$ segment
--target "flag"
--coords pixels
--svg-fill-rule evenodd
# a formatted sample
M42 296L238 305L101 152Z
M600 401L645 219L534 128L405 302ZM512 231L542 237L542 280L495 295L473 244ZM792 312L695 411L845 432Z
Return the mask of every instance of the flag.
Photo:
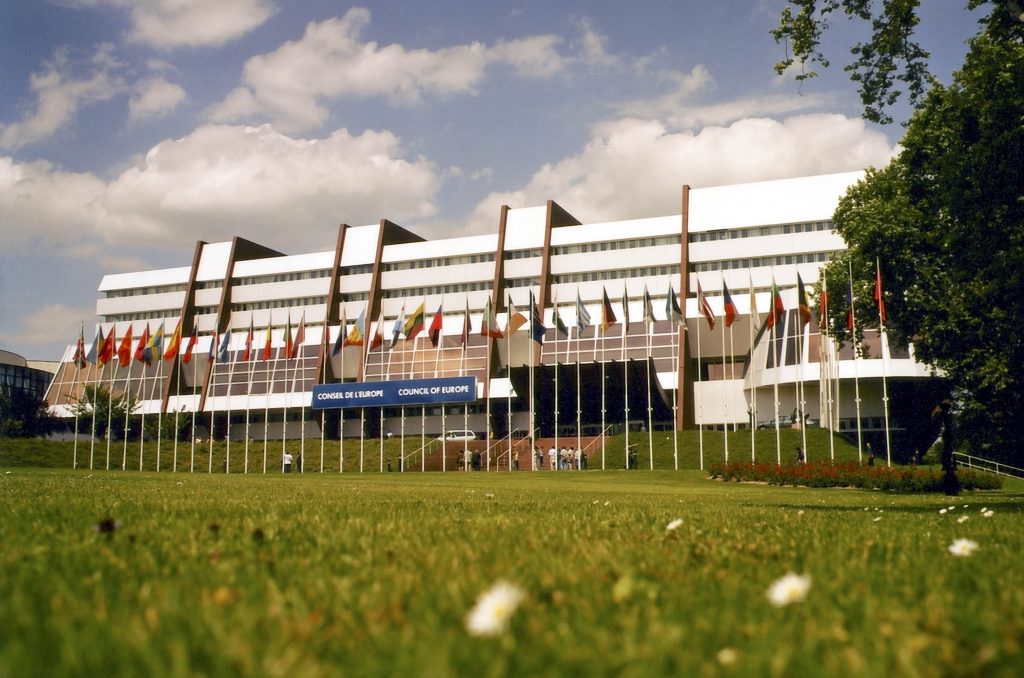
M76 349L73 358L73 363L79 368L83 368L87 366L86 352L84 344L84 322L80 329L80 333L76 343Z
M381 346L384 340L382 332L383 322L383 309L381 309L374 333L369 346L369 350L372 350Z
M819 325L827 335L829 329L828 308L827 279L823 278L823 284L819 304Z
M772 282L771 294L772 294L769 312L765 322L766 327L771 328L783 317L785 310L779 289L773 277Z
M89 350L86 355L86 362L88 363L97 364L97 357L101 349L104 340L101 328L97 325L96 334Z
M161 322L156 332L153 333L143 350L143 361L149 366L154 359L159 359L161 355L162 347L164 336L164 324Z
M431 324L428 331L432 346L436 348L439 344L441 332L443 328L443 303L441 303L433 317Z
M101 366L103 366L114 358L114 347L115 339L114 326L112 325L105 340L102 345L98 353L98 361Z
M666 319L677 324L682 324L684 321L684 317L674 290L670 282L667 294L666 303Z
M132 327L130 323L122 339L117 350L118 368L129 366L132 359Z
M179 320L165 351L163 356L165 360L170 360L176 357L179 352L181 339L181 321Z
M301 317L295 337L287 356L290 360L296 358L305 340L305 329L304 312Z
M406 340L413 340L418 333L423 330L425 322L425 300L417 308L410 317L408 317L403 328L403 333L405 336Z
M465 300L464 316L464 320L462 332L460 340L461 346L465 349L468 345L471 331L470 322L470 317L468 305L468 296Z
M738 310L732 298L729 290L723 278L723 297L725 325L728 329L733 324L738 314Z
M509 297L507 311L507 321L505 330L505 334L508 336L515 332L527 322L526 316L519 312Z
M628 295L628 291L624 285L622 301L623 313L623 335L628 334L630 322Z
M264 345L262 349L261 356L262 360L265 361L269 360L272 349L272 326L269 319L265 334Z
M759 324L760 320L757 305L755 289L751 278L748 277L749 287L749 294L750 314L752 326L752 332L756 334L759 328Z
M557 306L552 308L552 320L557 332L566 337L569 337L569 330L558 312Z
M399 316L396 320L392 328L392 337L389 348L393 349L397 343L402 333L405 323L405 317L404 302Z
M879 263L876 260L876 279L874 293L874 298L877 305L879 315L880 323L884 324L887 320L887 316L886 311Z
M211 343L208 352L208 359L211 363L216 359L218 343L218 334L215 328L211 338Z
M186 347L185 354L183 358L183 363L187 364L191 361L194 348L198 339L198 331L196 326L194 325L193 329Z
M643 323L647 332L649 332L650 328L656 320L653 313L653 300L645 283L643 301Z
M343 342L343 347L348 346L362 346L365 334L364 330L365 324L365 307L360 313L355 324L346 337Z
M493 310L490 298L486 300L483 317L481 322L480 335L493 338L502 338L504 335L497 323Z
M144 351L149 341L150 336L149 335L148 322L142 334L140 336L134 354L134 360L141 362L145 362L148 366L149 362L145 358Z
M293 349L293 345L290 321L290 309L286 321L286 326L284 335L285 347L284 353L286 359L290 357Z
M591 317L580 297L579 292L577 292L576 313L577 318L576 323L578 337L591 323Z
M231 337L231 329L229 326L221 339L218 358L220 362L229 362L229 348Z
M252 356L252 343L254 335L254 329L252 321L251 319L245 340L243 353L241 360L244 362L248 362Z
M706 319L711 330L713 330L715 326L715 316L706 298L703 293L699 278L697 281L697 298L699 309Z
M852 273L851 271L848 281L848 295L849 307L847 317L847 328L849 332L854 332L854 301L855 303L852 279Z
M798 272L797 274L798 292L798 311L801 323L801 327L805 326L811 321L811 312L806 293L803 281Z
M543 344L546 329L544 325L542 316L536 304L535 298L531 289L529 302L530 306L530 331L532 339L539 344Z
M606 333L610 327L617 323L617 319L614 313L606 288L603 288L602 309L602 318L600 326L602 334Z

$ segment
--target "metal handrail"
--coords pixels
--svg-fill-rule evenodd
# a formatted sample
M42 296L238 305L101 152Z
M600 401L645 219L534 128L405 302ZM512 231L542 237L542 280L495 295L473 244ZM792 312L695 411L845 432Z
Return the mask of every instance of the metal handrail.
M1024 478L1024 469L1000 462L970 455L954 451L953 458L963 465L969 468L977 468L997 474L1011 477Z

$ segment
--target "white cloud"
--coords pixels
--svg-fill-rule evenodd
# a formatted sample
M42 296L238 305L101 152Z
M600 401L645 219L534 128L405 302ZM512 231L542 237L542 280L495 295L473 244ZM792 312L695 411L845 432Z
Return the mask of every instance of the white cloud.
M552 198L585 223L679 213L678 192L683 183L698 187L846 171L885 165L896 151L881 132L867 129L862 120L835 114L809 114L790 117L780 121L767 118L744 118L726 126L709 126L698 132L672 132L664 123L651 119L624 118L596 125L590 140L580 153L541 167L525 185L514 191L492 193L478 203L468 222L469 230L490 231L501 204L517 207L542 204Z
M21 121L0 126L0 148L14 150L48 137L66 125L75 115L81 106L109 99L123 90L124 84L115 71L121 65L112 58L113 45L103 44L97 47L90 60L89 75L77 76L72 71L76 70L67 48L58 49L51 60L45 63L42 71L31 75L30 88L35 97L35 104L32 111L26 114Z
M186 99L185 89L162 78L154 78L136 83L135 87L137 94L129 99L129 121L133 122L147 118L164 115L170 112Z
M130 10L132 26L127 36L129 40L148 44L159 49L170 49L181 47L219 46L234 40L263 24L274 12L274 3L269 0L64 0L76 5L93 7L101 5L108 5Z
M369 9L355 7L340 17L309 23L300 40L286 42L273 52L249 58L243 69L243 84L210 110L210 119L218 123L259 118L272 120L278 129L292 131L316 128L327 120L329 113L326 102L343 97L386 97L394 103L413 104L428 96L443 96L455 93L473 93L483 79L487 65L504 62L522 76L546 77L561 70L563 63L555 48L559 38L546 35L496 43L492 48L478 42L436 50L409 49L397 44L382 46L375 42L363 42L360 36L370 20Z
M584 18L576 23L581 35L577 41L581 60L588 65L615 66L620 63L619 58L608 53L606 49L607 40L606 36L598 32L589 19Z
M60 303L47 303L26 313L7 318L13 320L13 324L0 332L0 343L6 347L17 346L32 347L32 354L26 352L25 356L30 360L36 358L59 359L66 345L73 344L84 321L87 347L92 339L90 333L96 314L94 301L89 304L80 306L71 306Z
M336 225L342 221L353 224L372 223L384 216L398 221L433 215L440 178L434 166L423 158L404 159L399 139L389 132L367 131L355 137L342 128L323 139L290 138L267 125L256 127L206 125L180 139L165 141L152 148L136 167L124 172L107 186L98 227L109 242L129 238L134 242L176 243L223 239L238 234L291 252L330 244Z
M72 253L83 243L95 237L93 228L98 214L99 201L105 188L104 182L91 174L62 172L45 162L20 163L9 157L0 157L0 237L8 254L37 243L46 246L60 245L59 251Z

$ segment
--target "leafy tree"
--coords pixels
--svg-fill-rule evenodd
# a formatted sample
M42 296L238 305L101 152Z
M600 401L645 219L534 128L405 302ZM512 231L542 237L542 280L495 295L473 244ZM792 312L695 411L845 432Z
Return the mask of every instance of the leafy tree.
M0 391L0 437L25 437L44 436L55 430L57 423L54 417L48 413L48 405L45 400L21 392L9 395Z
M952 420L967 446L978 455L1021 462L1024 444L1024 341L1024 134L1024 15L1018 2L969 2L971 9L991 4L962 66L946 87L920 71L920 52L908 47L916 19L916 0L882 0L882 16L873 17L873 42L855 47L857 56L876 54L874 61L861 59L853 67L868 118L886 120L878 111L895 100L897 82L906 82L916 109L907 125L900 154L884 169L872 169L842 200L835 215L836 228L847 243L854 279L860 281L858 317L876 319L871 292L877 260L884 286L890 336L896 342L913 341L919 359L943 372L953 386L953 396L939 407L935 417L943 421L947 456L951 456ZM828 14L841 10L854 17L871 18L872 0L799 0L797 13L785 12L775 37L790 39L796 59L826 64L817 49ZM825 270L830 290L846 289L846 264L838 261ZM842 303L831 303L832 323L843 334L846 310ZM928 81L927 91L912 84ZM905 56L901 71L896 54Z
M135 411L138 403L126 392L112 399L109 389L101 385L91 384L85 386L82 398L72 406L77 415L79 432L89 434L95 432L95 436L102 439L106 437L108 421L111 422L111 435L113 439L123 439L126 410L130 413ZM92 418L95 411L95 430Z

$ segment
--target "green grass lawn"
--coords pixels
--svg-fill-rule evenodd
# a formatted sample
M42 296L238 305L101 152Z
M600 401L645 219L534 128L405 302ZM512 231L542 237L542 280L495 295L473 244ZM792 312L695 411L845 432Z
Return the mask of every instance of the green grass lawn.
M14 468L0 469L0 675L212 675L323 676L350 675L720 675L850 676L1019 675L1024 659L1023 483L1009 480L1002 491L957 497L729 484L706 480L700 471L462 474L198 475ZM526 593L505 634L482 638L468 633L465 620L478 597L500 579L513 583ZM765 595L773 582L790 571L812 578L805 600L776 608ZM980 546L971 557L954 557L946 549L956 538L970 538ZM94 529L107 516L117 528L108 533Z

